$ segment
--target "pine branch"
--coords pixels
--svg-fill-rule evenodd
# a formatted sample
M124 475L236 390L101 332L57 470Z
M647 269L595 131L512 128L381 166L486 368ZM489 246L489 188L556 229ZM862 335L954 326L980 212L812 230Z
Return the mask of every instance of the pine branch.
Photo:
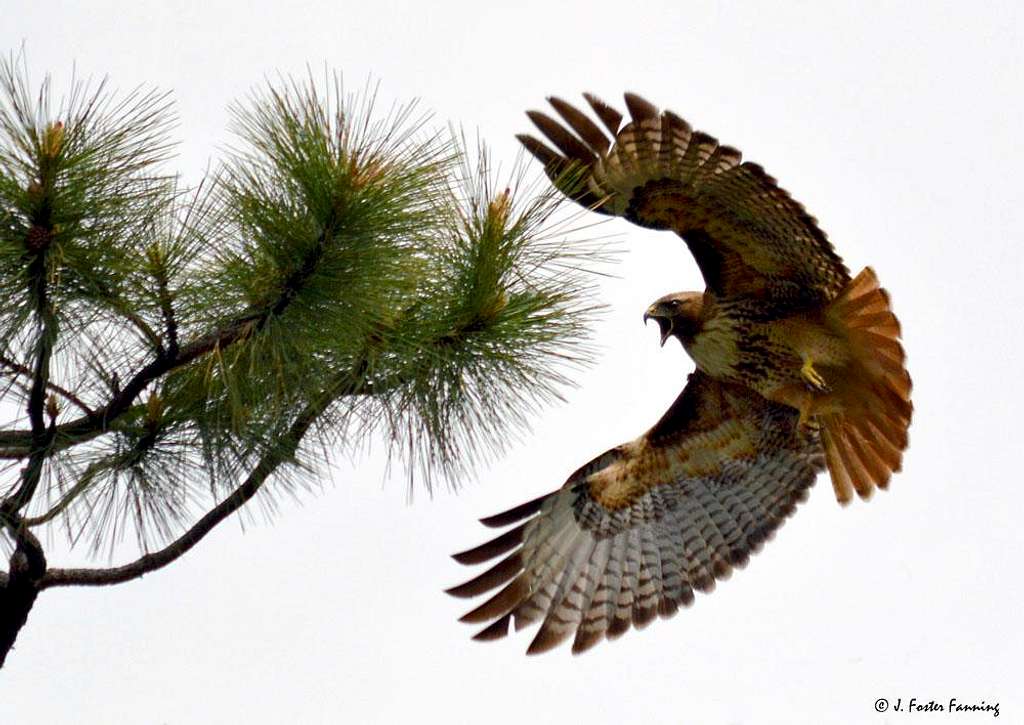
M140 369L112 397L107 404L95 410L92 415L83 416L55 427L57 441L54 450L61 450L82 441L88 440L111 429L112 424L130 408L137 397L150 383L169 372L190 362L219 347L224 348L250 335L261 318L250 315L232 321L219 330L201 336L180 348L176 355L165 354L157 357ZM23 457L32 453L33 430L0 431L0 454L9 457Z
M345 395L372 394L372 386L367 385L358 370L353 374L347 374L341 377L315 400L307 404L295 419L287 431L261 458L244 482L175 541L155 553L147 554L124 566L98 569L49 569L39 583L39 590L59 586L105 586L129 581L173 563L197 544L220 523L241 508L256 495L262 486L280 465L293 460L298 448L309 429L336 399Z
M46 396L50 375L50 362L58 335L58 322L49 293L47 259L55 226L52 206L47 203L39 205L32 219L32 226L25 238L25 246L30 260L26 270L29 292L39 327L36 343L36 357L32 374L33 381L29 393L27 410L31 426L31 445L28 464L23 468L21 485L15 492L0 504L0 518L9 526L9 517L16 513L28 503L36 491L54 434L56 411L51 415L51 424L47 426L45 418ZM56 161L62 150L64 134L63 125L58 122L50 125L41 144L39 177L36 182L44 194L53 187Z
M17 490L0 504L0 520L23 508L33 496L40 480L45 460L50 454L56 430L55 422L56 414L54 409L49 427L45 422L46 392L49 381L49 368L50 360L57 335L56 319L51 310L43 312L43 319L37 345L37 356L33 376L33 383L29 392L28 411L31 427L29 434L28 463L23 469L21 483Z
M91 408L74 393L55 383L50 380L47 384L47 389L57 394L78 408L85 414L90 416L95 414ZM32 377L32 373L31 369L1 354L0 355L0 365L4 366L22 376Z
M71 422L56 426L52 433L61 440L55 450L60 450L104 432L129 408L134 400L150 383L169 372L185 365L217 348L223 349L262 330L270 319L283 314L316 270L318 262L322 259L325 239L330 232L330 228L325 228L301 265L288 277L276 301L264 312L241 317L225 325L221 330L206 334L174 351L166 350L136 373L105 406ZM32 418L32 431L0 431L0 448L0 457L23 457L36 451L36 420Z
M168 345L168 349L171 355L176 355L179 349L178 326L170 292L164 256L159 248L155 244L147 252L154 269L157 286L157 294Z

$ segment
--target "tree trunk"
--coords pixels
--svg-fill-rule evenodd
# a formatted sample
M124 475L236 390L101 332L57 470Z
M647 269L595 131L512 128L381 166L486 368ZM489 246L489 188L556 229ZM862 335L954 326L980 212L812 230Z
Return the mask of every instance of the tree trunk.
M0 669L4 664L8 653L13 647L19 632L26 622L29 613L40 590L40 582L46 570L46 560L38 540L29 532L23 530L18 537L16 547L11 557L9 572L6 576L0 575Z

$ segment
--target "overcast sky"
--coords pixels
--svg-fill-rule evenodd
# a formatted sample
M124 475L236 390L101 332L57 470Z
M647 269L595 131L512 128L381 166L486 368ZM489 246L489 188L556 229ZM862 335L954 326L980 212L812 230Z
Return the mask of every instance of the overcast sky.
M470 573L447 557L487 536L475 520L555 488L582 462L648 428L676 396L691 365L678 344L658 348L656 331L640 323L645 305L665 292L702 287L696 267L680 240L611 222L628 251L600 292L611 310L595 331L602 355L564 405L546 409L509 455L483 470L458 494L419 495L408 505L401 472L386 480L378 453L333 469L323 492L285 505L273 523L228 521L181 561L142 580L108 589L50 589L41 595L0 677L0 721L6 724L419 722L914 723L983 722L992 714L875 713L876 699L1000 704L1000 722L1023 722L1020 456L1022 263L1024 14L1019 3L768 3L519 2L515 11L490 3L333 2L8 2L0 26L0 52L25 48L35 80L50 70L60 90L76 63L79 75L108 76L117 89L146 84L173 91L181 121L179 171L195 182L228 138L226 106L270 75L304 73L307 64L341 70L352 85L379 78L383 101L419 98L441 126L451 121L479 131L506 165L516 158L515 133L529 129L524 113L552 93L576 100L587 89L621 106L621 91L635 90L757 160L816 215L852 271L874 265L903 324L916 408L905 466L888 491L840 510L823 475L806 503L749 566L677 616L573 658L565 646L538 659L523 656L531 633L486 645L469 641L473 629L455 622L467 605L441 592ZM54 566L81 560L55 547L48 552Z

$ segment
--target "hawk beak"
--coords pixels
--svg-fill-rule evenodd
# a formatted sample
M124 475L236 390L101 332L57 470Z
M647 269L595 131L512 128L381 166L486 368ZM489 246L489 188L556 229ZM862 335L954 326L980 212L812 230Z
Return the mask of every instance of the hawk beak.
M662 348L671 334L673 326L671 319L657 314L652 314L651 309L644 313L643 319L645 326L650 319L654 319L660 327L660 345Z

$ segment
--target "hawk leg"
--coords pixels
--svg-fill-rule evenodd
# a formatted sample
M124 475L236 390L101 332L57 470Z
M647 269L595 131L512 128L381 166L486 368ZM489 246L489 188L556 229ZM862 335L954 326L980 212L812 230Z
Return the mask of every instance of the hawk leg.
M799 412L798 427L805 430L814 430L819 428L819 423L817 419L819 398L810 390L808 384L794 382L772 389L765 390L762 394L768 399L788 406Z
M832 391L823 377L814 369L812 358L806 358L801 368L801 376L807 388L802 396L798 406L799 414L798 426L803 429L816 430L820 427L815 417L815 405L817 394L828 393Z
M798 427L802 429L815 431L820 429L820 425L812 412L813 404L813 398L809 395L806 400L806 404L798 408L799 412Z

